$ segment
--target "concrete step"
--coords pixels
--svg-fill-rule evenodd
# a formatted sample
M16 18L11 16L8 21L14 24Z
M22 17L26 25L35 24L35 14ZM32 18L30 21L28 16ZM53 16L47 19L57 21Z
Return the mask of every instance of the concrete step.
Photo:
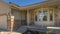
M21 26L17 31L17 32L24 33L26 30L27 32L27 27L25 26Z

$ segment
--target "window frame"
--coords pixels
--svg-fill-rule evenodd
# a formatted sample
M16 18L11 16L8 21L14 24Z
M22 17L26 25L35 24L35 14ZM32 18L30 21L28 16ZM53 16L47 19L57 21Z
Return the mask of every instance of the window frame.
M36 17L37 20L35 21L39 21L38 15L39 11L42 11L47 10L47 22L50 21L50 16L49 9L52 9L53 11L53 15L52 19L53 19L52 21L54 21L54 13L54 9L52 8L42 8L35 11L36 12L35 15L37 15L37 19ZM41 20L44 22L46 21Z

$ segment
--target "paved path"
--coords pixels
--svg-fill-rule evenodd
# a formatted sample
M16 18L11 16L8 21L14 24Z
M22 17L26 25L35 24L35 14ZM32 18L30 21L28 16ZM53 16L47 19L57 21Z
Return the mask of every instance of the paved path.
M23 33L27 31L27 27L26 26L22 26L16 31L22 33Z

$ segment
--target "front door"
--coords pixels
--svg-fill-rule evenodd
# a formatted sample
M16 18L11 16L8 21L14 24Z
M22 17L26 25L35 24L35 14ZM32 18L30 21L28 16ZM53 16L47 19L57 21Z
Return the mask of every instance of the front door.
M26 11L22 11L21 14L21 25L27 25L27 12Z

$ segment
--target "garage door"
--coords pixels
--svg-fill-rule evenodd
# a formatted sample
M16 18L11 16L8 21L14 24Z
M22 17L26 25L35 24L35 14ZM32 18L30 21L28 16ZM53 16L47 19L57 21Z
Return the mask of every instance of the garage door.
M0 28L5 29L7 29L7 16L5 15L1 16L0 17Z

